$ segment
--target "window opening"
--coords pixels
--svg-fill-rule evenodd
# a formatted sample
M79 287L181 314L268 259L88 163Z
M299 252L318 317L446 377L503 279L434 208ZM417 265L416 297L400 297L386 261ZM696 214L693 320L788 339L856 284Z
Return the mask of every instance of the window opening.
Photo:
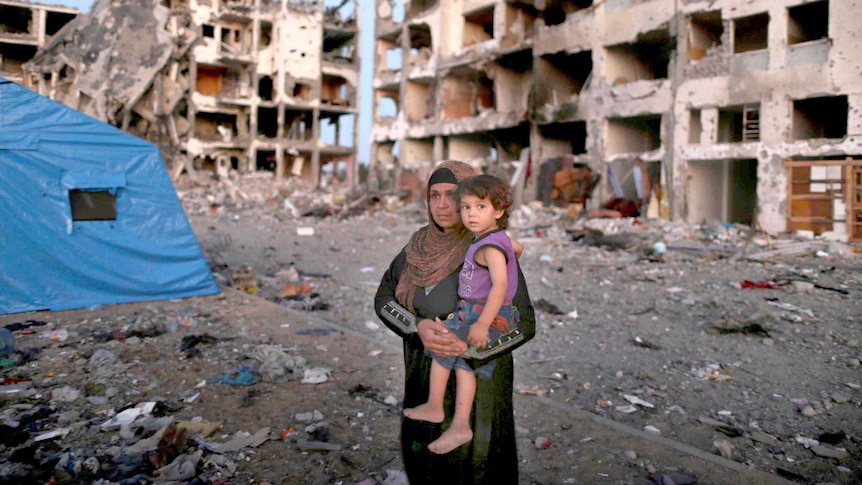
M117 220L116 201L116 196L107 191L97 191L69 190L69 197L73 221L92 221L113 220Z
M828 20L829 12L828 1L822 1L814 2L788 8L788 45L792 45L805 42L818 40L828 37Z
M734 20L734 53L740 53L766 49L768 46L768 33L769 15L765 13L739 18Z

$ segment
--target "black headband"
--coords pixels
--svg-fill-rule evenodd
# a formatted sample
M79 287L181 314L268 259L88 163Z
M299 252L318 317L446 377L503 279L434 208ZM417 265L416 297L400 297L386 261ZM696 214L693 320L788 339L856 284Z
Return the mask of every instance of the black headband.
M440 168L433 172L429 180L429 186L439 183L448 183L457 184L459 183L455 175L450 169L446 168Z

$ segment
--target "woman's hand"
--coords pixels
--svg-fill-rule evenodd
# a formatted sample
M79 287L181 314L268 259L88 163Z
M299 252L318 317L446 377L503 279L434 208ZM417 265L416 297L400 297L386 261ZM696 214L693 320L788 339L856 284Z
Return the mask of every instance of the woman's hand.
M468 348L467 344L447 329L445 327L445 323L438 319L434 320L422 319L417 324L417 332L425 348L435 354L444 357L451 357L458 356L465 352Z

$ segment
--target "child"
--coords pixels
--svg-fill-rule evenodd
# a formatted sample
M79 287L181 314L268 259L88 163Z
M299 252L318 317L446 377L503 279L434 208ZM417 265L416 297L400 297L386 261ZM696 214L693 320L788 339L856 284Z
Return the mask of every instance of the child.
M509 208L513 201L511 191L506 182L490 175L478 175L465 180L459 184L456 195L459 201L461 218L464 225L475 237L468 249L458 282L459 309L447 318L446 326L469 344L479 348L487 347L490 338L494 339L512 330L518 321L517 311L511 304L517 288L517 258L523 248L519 243L511 241L504 230L507 226ZM493 360L474 370L462 357L442 357L434 355L430 376L429 398L425 404L404 410L405 416L412 419L437 423L444 421L443 399L451 370L456 369L456 401L454 415L450 426L439 438L428 445L429 450L438 454L445 454L471 441L473 435L469 420L477 385L476 375L485 380L490 379L495 366Z

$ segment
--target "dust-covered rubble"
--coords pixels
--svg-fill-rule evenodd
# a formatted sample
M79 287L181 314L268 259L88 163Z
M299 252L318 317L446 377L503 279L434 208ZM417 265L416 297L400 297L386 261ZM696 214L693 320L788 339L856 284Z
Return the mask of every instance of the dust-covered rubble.
M424 206L391 195L374 196L313 191L290 182L276 190L267 178L243 176L223 185L177 184L197 237L226 295L212 299L160 302L136 307L94 308L70 312L5 316L2 323L14 332L18 348L4 363L0 415L0 484L24 480L64 483L232 483L305 477L307 483L404 483L398 464L397 433L401 388L396 337L376 321L373 294L385 267L427 215ZM774 475L801 482L858 483L862 475L861 304L862 258L859 245L801 233L770 235L739 224L690 224L644 219L573 219L566 211L529 204L515 209L508 232L527 247L521 261L538 315L536 338L516 352L516 395L534 406L543 406L541 399L664 437ZM594 437L580 437L558 412L518 416L519 454L536 460L521 467L525 483L565 482ZM719 480L691 469L664 470L622 443L611 446L630 484L678 474L709 484ZM258 298L319 323L304 327L295 320L265 321L236 312L259 307ZM349 344L348 333L364 337L363 344Z

